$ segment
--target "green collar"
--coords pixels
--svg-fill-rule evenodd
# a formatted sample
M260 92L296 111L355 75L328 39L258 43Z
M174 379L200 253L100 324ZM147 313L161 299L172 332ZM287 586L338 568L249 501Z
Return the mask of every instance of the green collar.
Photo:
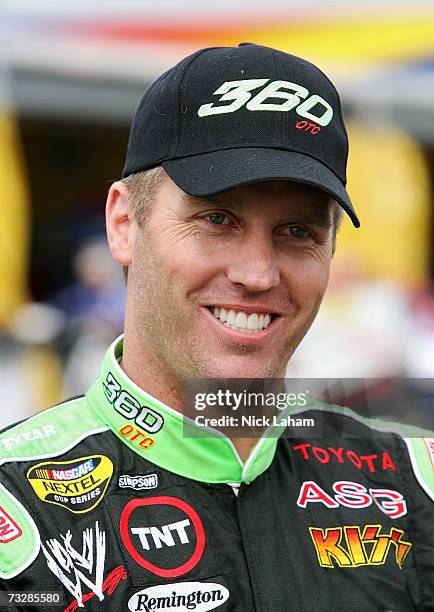
M140 388L126 375L119 365L119 360L122 354L123 340L121 336L108 349L103 362L100 379L88 390L87 398L91 405L114 434L133 451L156 465L182 476L207 483L250 483L268 468L274 456L278 439L285 427L277 426L267 431L267 436L259 439L247 461L243 464L231 440L217 429L207 427L205 436L204 428L175 410L156 399Z

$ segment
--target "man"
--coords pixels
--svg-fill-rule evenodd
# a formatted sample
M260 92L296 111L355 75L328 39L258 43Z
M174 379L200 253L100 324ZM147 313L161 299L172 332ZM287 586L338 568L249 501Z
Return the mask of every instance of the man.
M160 77L145 93L133 121L123 179L112 185L107 202L108 241L114 258L125 269L127 280L125 335L108 349L99 379L84 397L68 401L4 432L0 493L0 568L3 588L12 591L16 609L38 596L45 610L61 593L64 609L163 610L227 610L266 612L352 610L433 610L432 439L407 439L334 406L307 406L302 413L321 420L321 438L282 433L283 425L272 426L263 437L228 437L212 426L199 435L199 423L187 417L186 380L283 378L286 364L314 320L324 294L342 209L357 227L359 222L345 189L347 140L338 93L325 75L307 61L269 48L244 43L238 47L199 50Z

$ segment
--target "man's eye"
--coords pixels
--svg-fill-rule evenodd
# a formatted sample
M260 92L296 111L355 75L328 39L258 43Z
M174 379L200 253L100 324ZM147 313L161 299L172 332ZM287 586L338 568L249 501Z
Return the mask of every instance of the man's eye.
M307 229L301 226L298 226L295 225L287 227L281 232L284 234L292 236L298 238L305 238L309 236L309 233Z
M208 213L208 214L203 217L203 218L207 220L211 223L215 225L227 225L229 222L228 216L222 213Z

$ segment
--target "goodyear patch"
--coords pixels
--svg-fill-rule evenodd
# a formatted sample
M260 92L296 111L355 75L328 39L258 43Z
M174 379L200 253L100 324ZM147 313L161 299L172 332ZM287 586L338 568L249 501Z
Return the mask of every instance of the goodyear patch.
M27 478L39 499L45 502L61 506L74 513L85 513L96 507L103 497L113 474L113 463L109 458L103 455L92 455L66 461L56 462L43 462L33 466L27 471Z

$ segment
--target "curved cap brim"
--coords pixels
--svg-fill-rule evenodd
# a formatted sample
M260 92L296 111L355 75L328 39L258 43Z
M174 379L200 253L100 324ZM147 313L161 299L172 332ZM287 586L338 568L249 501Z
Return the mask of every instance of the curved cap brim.
M337 176L323 164L308 156L300 153L277 149L253 148L237 148L206 153L162 162L162 166L177 186L190 195L198 197L211 196L238 187L259 182L273 180L287 180L304 183L318 188L326 192L339 203L351 219L354 226L359 227L360 223L343 184Z

